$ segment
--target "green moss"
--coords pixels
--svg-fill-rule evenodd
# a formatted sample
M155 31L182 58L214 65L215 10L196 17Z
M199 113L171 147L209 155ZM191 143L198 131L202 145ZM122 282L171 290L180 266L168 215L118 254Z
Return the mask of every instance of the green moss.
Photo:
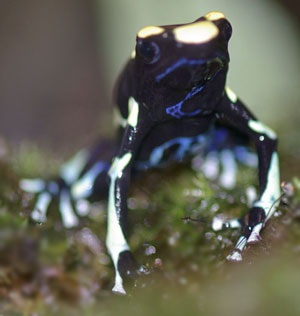
M130 315L142 314L179 315L183 313L195 315L201 312L210 315L238 311L246 304L252 313L265 306L270 314L280 310L281 304L290 304L292 312L300 308L293 293L299 293L298 273L296 267L299 262L300 218L300 179L294 178L289 191L283 198L284 203L263 232L263 240L259 245L251 247L246 253L247 260L242 265L231 265L224 261L239 235L239 231L227 230L216 232L212 231L211 222L214 216L221 215L230 218L239 217L247 212L245 191L248 186L257 182L254 170L243 167L239 170L237 187L231 191L224 190L187 166L171 168L163 172L155 170L133 183L128 202L129 242L138 261L153 272L139 279L137 290L131 289L132 296L124 298L111 294L114 271L105 248L106 216L106 202L92 204L92 210L88 217L82 220L78 229L66 230L62 227L57 206L53 204L46 224L40 225L30 222L29 216L34 204L34 197L18 190L18 179L24 176L36 175L52 163L52 157L45 162L45 155L37 150L26 158L26 150L22 149L22 153L17 153L11 164L1 164L0 221L0 309L6 315L34 315L62 315L71 313L75 315L114 315L120 312ZM274 303L273 296L279 300Z

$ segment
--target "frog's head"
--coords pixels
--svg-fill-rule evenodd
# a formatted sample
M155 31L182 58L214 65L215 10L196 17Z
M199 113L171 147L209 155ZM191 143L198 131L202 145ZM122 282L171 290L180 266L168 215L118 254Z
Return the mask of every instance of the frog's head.
M197 89L206 88L209 82L214 81L219 73L224 73L225 79L229 61L229 56L227 48L231 33L231 26L222 12L211 12L191 23L186 24L162 26L149 26L141 29L138 33L136 47L133 57L135 61L135 70L138 80L141 85L155 88L166 92L170 89L181 94Z

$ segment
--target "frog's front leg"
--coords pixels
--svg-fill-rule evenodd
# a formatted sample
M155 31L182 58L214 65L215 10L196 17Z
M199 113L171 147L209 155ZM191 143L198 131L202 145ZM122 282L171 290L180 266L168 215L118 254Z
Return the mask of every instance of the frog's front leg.
M125 229L127 213L127 195L130 182L131 172L131 168L135 158L135 155L139 148L141 141L144 137L151 127L151 120L147 119L147 114L143 110L135 100L127 121L128 122L123 135L121 145L118 154L114 159L111 167L109 171L110 184L109 188L108 211L108 223L106 243L109 252L113 261L115 269L115 284L112 291L124 294L126 293L123 286L123 279L126 277L135 277L137 272L138 266L131 253L125 237L126 233Z
M233 252L226 259L236 261L241 261L242 257L241 253L247 243L253 243L257 242L261 239L260 232L268 219L272 216L279 201L280 193L279 167L277 150L277 138L275 132L259 121L251 114L237 97L231 90L226 89L226 93L220 103L218 104L217 115L222 123L229 124L239 130L239 131L248 135L255 145L257 150L259 163L259 198L253 205L245 219L245 226L242 235L239 239Z

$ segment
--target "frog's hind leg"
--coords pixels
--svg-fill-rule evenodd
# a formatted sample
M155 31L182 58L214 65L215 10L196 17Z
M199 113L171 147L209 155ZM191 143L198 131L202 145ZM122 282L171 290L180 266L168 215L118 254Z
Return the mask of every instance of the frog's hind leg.
M45 222L47 218L47 211L52 200L57 200L59 205L59 209L64 227L69 228L76 226L79 222L78 216L88 215L88 200L105 197L108 191L107 174L111 162L111 158L114 153L114 147L109 141L104 141L89 149L84 149L79 152L62 166L58 178L50 181L39 179L22 179L19 186L25 191L37 194L37 201L31 216L34 221L41 222Z
M208 133L206 150L204 156L204 161L201 167L203 174L209 179L214 180L218 179L219 184L226 189L233 189L236 183L237 169L238 171L237 164L239 162L245 165L253 167L257 165L257 156L252 152L248 146L248 138L239 135L233 130L226 127L218 126Z

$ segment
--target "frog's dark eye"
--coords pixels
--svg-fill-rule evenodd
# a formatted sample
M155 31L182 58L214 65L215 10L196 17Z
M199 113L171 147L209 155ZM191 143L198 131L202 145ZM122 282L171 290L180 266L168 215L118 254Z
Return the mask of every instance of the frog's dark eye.
M160 51L159 47L155 42L151 41L138 40L137 44L136 49L137 54L142 57L145 63L153 63L157 61L160 55Z
M230 23L226 20L221 20L220 25L221 33L223 37L227 41L229 40L232 34L232 28Z

